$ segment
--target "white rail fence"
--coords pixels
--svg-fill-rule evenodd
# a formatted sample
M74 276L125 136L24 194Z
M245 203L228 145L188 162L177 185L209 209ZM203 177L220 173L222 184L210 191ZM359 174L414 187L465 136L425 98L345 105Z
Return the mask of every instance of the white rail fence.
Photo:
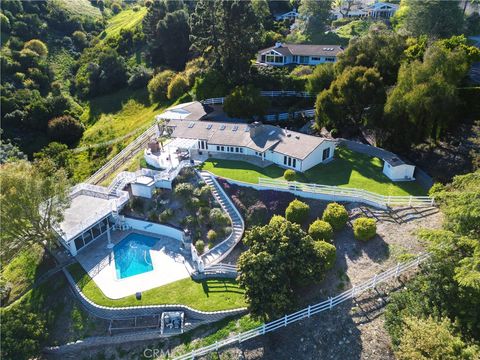
M341 187L298 182L274 179L263 178L259 178L259 185L277 190L281 190L296 193L302 193L324 195L332 200L347 201L355 200L375 204L381 207L396 206L410 206L415 207L434 206L435 202L433 197L423 196L387 196L374 193L366 190L353 188L345 188Z
M107 176L114 171L115 171L119 164L123 164L127 160L137 153L149 140L157 134L158 126L156 123L130 143L121 151L92 175L86 182L96 184L100 182Z
M306 98L315 97L316 95L305 91L285 90L273 90L269 91L260 91L260 95L264 97L299 97ZM210 98L202 100L201 101L203 104L208 105L223 104L225 97L220 97L216 98Z
M283 113L273 114L266 115L263 117L265 121L282 121L292 119L294 119L302 116L307 118L311 118L315 116L315 109L304 109L306 110L302 110L294 112L287 112Z
M354 286L350 289L334 297L324 301L307 307L299 311L287 315L279 319L262 325L256 328L238 334L205 347L197 349L189 353L173 358L179 360L194 359L199 356L205 355L213 351L217 351L221 348L257 337L284 327L301 320L331 309L340 304L370 289L374 288L379 284L389 280L398 278L399 275L406 271L417 267L422 262L429 258L429 254L425 253L410 261L400 264L374 276L360 285Z

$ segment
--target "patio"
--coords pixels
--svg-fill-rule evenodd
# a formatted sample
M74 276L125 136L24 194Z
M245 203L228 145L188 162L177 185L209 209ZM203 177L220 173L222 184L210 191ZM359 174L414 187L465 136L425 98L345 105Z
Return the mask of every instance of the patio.
M153 267L153 270L143 273L121 279L117 278L113 248L109 248L106 234L101 237L80 252L76 257L79 262L105 296L112 299L117 299L164 285L186 278L191 277L186 267L185 259L182 255L181 243L175 239L160 235L137 230L133 231L128 231L115 231L111 232L111 241L114 245L119 243L128 235L134 232L158 239L156 243L150 250L150 254Z

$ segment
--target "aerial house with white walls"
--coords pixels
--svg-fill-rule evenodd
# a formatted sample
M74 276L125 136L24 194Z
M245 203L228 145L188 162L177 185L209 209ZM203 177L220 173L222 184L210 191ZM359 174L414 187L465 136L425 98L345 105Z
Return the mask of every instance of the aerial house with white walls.
M232 160L243 160L251 158L256 159L257 163L274 164L301 172L305 171L320 163L325 163L334 158L335 142L326 138L308 135L281 128L277 126L263 124L256 122L252 124L236 123L226 123L202 121L170 120L166 126L172 137L180 141L187 139L194 140L189 149L190 153L214 158L219 155Z
M272 66L299 65L315 65L325 63L336 63L338 56L344 49L339 45L318 45L296 44L285 44L278 42L274 46L261 50L257 54L257 62L260 64Z

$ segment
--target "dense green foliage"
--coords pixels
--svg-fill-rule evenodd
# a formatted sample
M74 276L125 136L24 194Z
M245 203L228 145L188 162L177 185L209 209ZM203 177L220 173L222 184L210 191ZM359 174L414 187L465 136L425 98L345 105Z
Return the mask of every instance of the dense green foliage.
M372 218L363 217L359 217L353 221L353 230L355 238L358 240L366 241L372 239L376 234L376 220Z
M168 92L168 87L175 74L172 70L166 70L161 72L156 75L149 81L147 86L151 102L158 102L166 100Z
M7 310L1 310L2 326L1 346L2 350L2 358L7 359L28 359L33 358L41 352L41 346L48 336L46 326L46 322L42 315L37 313L31 312L20 307L14 307Z
M48 134L51 140L61 142L66 144L71 145L78 141L81 137L84 131L84 127L83 124L73 117L68 115L57 117L49 121L48 126Z
M330 224L335 231L341 230L346 224L348 220L348 213L344 206L337 203L329 203L324 211L322 216L322 220Z
M335 257L335 247L329 243L315 241L303 231L300 225L291 222L280 216L274 216L266 226L257 226L248 231L243 241L250 248L241 254L238 264L240 274L238 278L240 284L245 290L246 299L253 316L265 319L272 319L283 315L288 311L293 309L296 299L294 290L299 285L322 281L326 271L332 267Z
M317 220L310 224L309 228L308 229L308 234L315 240L321 240L329 242L331 242L333 238L333 229L331 225L327 222L323 220L317 219Z
M309 213L310 209L309 205L295 198L288 206L285 211L285 217L288 221L299 224L303 224L307 220Z
M309 0L301 0L298 10L300 15L299 18L299 26L303 34L308 40L315 41L317 35L324 32L327 27L328 22L332 5L332 1L330 0L323 1Z
M1 186L0 193L0 218L2 225L1 237L2 243L1 255L3 260L8 260L10 256L34 243L50 246L58 238L54 229L63 219L63 213L69 202L67 194L68 185L65 172L61 170L56 170L53 164L49 161L39 161L33 164L26 161L19 161L4 164L0 173Z
M168 86L167 91L167 98L171 100L177 99L178 98L183 95L187 91L188 87L188 83L186 78L182 75L179 74L174 77L173 77Z
M335 65L327 63L325 64L321 64L316 66L312 74L307 76L306 91L310 92L315 94L320 92L329 88L333 80L335 79L334 66Z
M226 97L224 103L224 109L227 114L232 117L252 120L255 117L261 117L265 114L269 104L269 100L260 95L260 89L254 88L251 84L246 86L239 86L234 88L231 94Z
M445 215L445 230L424 230L419 234L426 242L431 258L418 276L408 284L408 288L392 296L391 303L387 306L386 319L386 326L391 336L396 349L403 358L414 358L412 354L424 353L436 358L435 339L439 335L445 342L445 351L454 359L469 354L462 358L475 358L479 356L480 312L480 272L478 266L480 262L480 230L479 226L480 208L480 171L469 174L455 177L452 183L445 186L435 186L432 191ZM406 327L405 323L412 317L417 321L423 319L417 327ZM476 344L476 348L470 347Z

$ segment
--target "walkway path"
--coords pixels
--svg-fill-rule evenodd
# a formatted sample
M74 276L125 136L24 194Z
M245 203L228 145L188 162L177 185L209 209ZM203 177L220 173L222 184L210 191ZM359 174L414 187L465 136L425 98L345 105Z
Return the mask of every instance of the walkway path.
M245 225L240 213L236 208L229 197L221 187L213 175L205 171L199 172L199 174L208 186L212 189L212 193L215 198L220 204L222 208L229 216L232 222L232 232L229 237L217 245L201 256L202 259L206 267L217 263L224 259L229 254L242 238L244 231Z

